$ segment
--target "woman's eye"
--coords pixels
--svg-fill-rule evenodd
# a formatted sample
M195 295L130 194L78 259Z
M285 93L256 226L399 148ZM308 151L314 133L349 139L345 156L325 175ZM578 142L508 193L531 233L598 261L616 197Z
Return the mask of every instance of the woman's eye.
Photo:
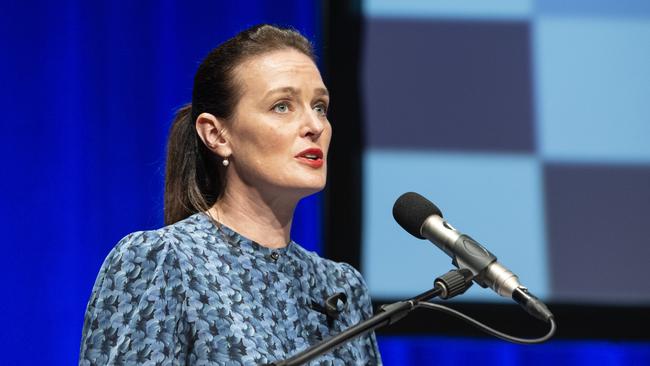
M273 108L273 111L280 113L286 113L289 111L289 107L287 103L284 102L276 104Z
M319 104L314 107L314 108L317 112L318 113L324 116L328 115L327 114L327 106L324 104Z

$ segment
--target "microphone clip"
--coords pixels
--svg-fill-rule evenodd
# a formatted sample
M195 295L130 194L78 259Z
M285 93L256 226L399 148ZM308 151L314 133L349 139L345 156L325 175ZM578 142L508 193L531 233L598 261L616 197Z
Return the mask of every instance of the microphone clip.
M324 306L312 300L311 307L312 309L324 314L327 318L328 327L332 327L334 320L337 320L340 314L346 309L347 303L347 297L345 293L341 292L332 295L326 298L324 302Z

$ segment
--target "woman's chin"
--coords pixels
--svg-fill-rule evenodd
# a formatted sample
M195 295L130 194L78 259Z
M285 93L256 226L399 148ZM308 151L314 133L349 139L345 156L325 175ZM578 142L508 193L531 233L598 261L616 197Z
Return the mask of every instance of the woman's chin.
M324 189L326 182L326 176L324 172L311 172L311 174L307 174L296 176L297 179L294 180L291 185L297 190L304 192L310 192L307 194L311 194L322 191Z
M291 190L297 195L301 198L317 193L323 190L325 186L325 181L311 182L306 182L303 184L294 186Z

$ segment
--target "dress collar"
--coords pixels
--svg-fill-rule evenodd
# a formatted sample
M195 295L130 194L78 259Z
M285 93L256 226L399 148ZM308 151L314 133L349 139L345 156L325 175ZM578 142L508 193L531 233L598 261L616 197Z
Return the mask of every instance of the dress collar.
M217 238L221 238L228 244L239 249L242 253L248 253L253 255L273 258L274 257L283 256L294 252L296 244L292 239L285 247L275 249L266 247L238 233L229 227L220 223L213 221L206 213L200 212L193 215L195 219L199 222L201 226L207 229L206 231Z

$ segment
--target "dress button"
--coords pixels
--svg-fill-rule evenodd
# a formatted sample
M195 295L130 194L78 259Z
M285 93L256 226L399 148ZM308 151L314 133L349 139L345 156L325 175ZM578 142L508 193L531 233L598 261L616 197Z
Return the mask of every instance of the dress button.
M280 253L273 251L275 252L272 252L270 256L273 261L277 261L280 255L278 254Z

